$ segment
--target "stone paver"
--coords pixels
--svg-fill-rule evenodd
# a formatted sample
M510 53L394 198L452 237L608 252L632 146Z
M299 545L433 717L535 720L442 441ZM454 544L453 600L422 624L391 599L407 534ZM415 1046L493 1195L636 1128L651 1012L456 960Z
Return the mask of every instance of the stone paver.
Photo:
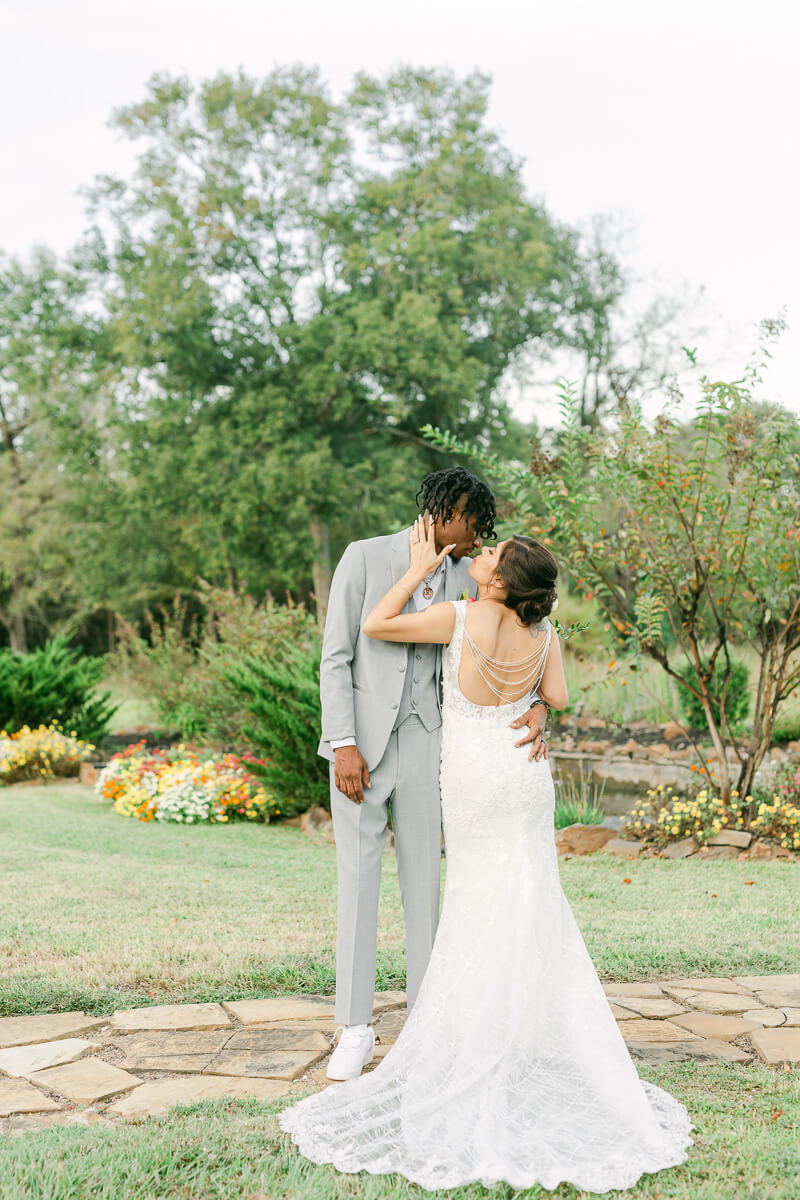
M612 997L645 997L658 998L663 996L663 991L660 985L648 982L630 983L604 984L603 989L606 995Z
M665 1018L684 1013L687 1008L669 999L662 997L657 998L641 997L616 997L615 1002L615 1007L620 1007L636 1015L647 1018Z
M626 1042L666 1043L673 1042L680 1042L692 1040L697 1036L667 1020L637 1019L619 1022L619 1028Z
M128 1072L120 1069L98 1058L90 1057L63 1066L33 1073L29 1077L32 1082L66 1097L76 1103L91 1103L121 1092L126 1092L141 1085L142 1081Z
M23 1080L0 1079L0 1117L4 1117L19 1114L56 1111L60 1109L61 1105L46 1095L42 1091Z
M785 1012L782 1010L770 1008L757 1009L749 1010L740 1014L743 1020L752 1021L755 1025L767 1027L780 1026L786 1023Z
M75 1038L67 1038L59 1040L12 1048L0 1051L0 1073L13 1077L25 1077L33 1072L75 1061L87 1052L101 1049L101 1043Z
M79 1036L92 1031L108 1023L108 1017L92 1017L80 1012L64 1013L9 1017L0 1018L0 1048L15 1047Z
M194 1076L187 1078L169 1078L146 1083L110 1106L107 1111L120 1116L133 1117L164 1115L174 1104L190 1104L205 1099L222 1097L251 1095L268 1102L289 1094L290 1084L268 1079L258 1079Z
M628 1049L634 1059L652 1065L675 1061L691 1061L701 1064L713 1064L721 1061L742 1062L749 1061L753 1057L739 1047L720 1040L708 1038L685 1042L677 1042L670 1044L628 1043Z
M327 1018L334 1019L334 1001L329 997L313 996L245 1000L225 1003L223 1007L245 1026L278 1020L301 1020L307 1018Z
M732 993L708 991L697 992L693 994L689 993L684 989L674 989L674 994L687 1002L688 1006L701 1011L717 1014L737 1014L745 1011L757 1009L758 1005L751 996L741 995L736 995Z
M750 1039L761 1057L768 1063L793 1062L800 1062L800 1028L774 1028L755 1031L750 1035Z
M179 1004L161 1005L115 1012L111 1019L112 1028L119 1031L172 1030L182 1031L201 1030L216 1030L230 1027L230 1018L221 1005L213 1003L180 1005Z
M111 1018L92 1018L81 1012L0 1018L0 1133L12 1134L64 1123L101 1121L163 1114L171 1105L220 1096L253 1095L269 1100L329 1085L325 1072L335 1027L334 1000L321 996L296 996L209 1004L163 1005L118 1012ZM609 1006L632 1057L642 1064L689 1060L697 1064L721 1062L800 1062L800 974L770 976L704 977L603 985ZM407 1020L404 992L392 991L375 995L374 1024L377 1040L373 1070L395 1043ZM99 1104L99 1110L77 1112L63 1102ZM145 1081L129 1072L161 1072L168 1077ZM81 1039L78 1034L94 1032L97 1040Z
M754 1022L735 1016L697 1012L692 1012L681 1016L672 1017L673 1023L703 1038L712 1038L724 1041L730 1041L760 1027Z
M126 1053L122 1065L125 1069L147 1071L168 1071L178 1073L201 1073L231 1038L230 1030L221 1031L207 1030L186 1032L166 1031L144 1032L117 1038L115 1044Z
M324 1050L306 1051L265 1052L256 1050L245 1050L225 1049L219 1053L205 1069L204 1074L209 1075L240 1076L277 1079L291 1081L300 1077L325 1056L331 1047L327 1040Z

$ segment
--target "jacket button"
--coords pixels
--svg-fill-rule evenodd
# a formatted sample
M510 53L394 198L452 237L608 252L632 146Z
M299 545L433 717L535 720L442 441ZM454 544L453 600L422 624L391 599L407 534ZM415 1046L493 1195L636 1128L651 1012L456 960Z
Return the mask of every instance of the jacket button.
M415 654L417 655L415 656L417 661L421 661L421 657L423 657L419 654Z
M393 708L391 709L397 710L399 706L398 703L393 703L391 707Z
M400 665L399 667L398 665L398 670L400 673L404 673L406 669L405 665Z

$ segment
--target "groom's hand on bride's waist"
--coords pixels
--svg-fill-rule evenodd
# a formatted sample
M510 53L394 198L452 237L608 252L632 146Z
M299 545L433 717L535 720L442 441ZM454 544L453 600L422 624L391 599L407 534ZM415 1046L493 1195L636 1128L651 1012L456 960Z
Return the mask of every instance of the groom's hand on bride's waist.
M364 802L363 788L371 787L369 770L366 761L356 746L351 745L337 748L334 753L334 776L337 789L351 799L355 803L360 804Z
M544 736L544 732L548 711L547 706L543 703L538 703L511 724L511 729L521 729L526 726L528 731L521 740L516 742L515 746L519 747L530 745L529 761L548 759L548 751Z

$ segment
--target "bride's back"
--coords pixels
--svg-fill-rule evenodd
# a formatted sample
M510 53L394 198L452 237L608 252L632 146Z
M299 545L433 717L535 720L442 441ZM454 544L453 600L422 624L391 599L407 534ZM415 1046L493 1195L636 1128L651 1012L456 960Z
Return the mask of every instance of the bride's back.
M522 624L514 611L493 600L485 599L467 604L458 680L460 690L467 700L477 705L494 707L515 702L528 694L540 681L544 665L549 632L546 623L532 628Z

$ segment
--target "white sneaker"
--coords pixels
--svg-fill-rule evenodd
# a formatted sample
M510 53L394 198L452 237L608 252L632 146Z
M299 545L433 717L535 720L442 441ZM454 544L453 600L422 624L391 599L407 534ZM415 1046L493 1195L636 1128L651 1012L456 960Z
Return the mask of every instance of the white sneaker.
M375 1036L371 1025L362 1024L351 1026L345 1026L337 1046L329 1062L326 1074L329 1079L342 1081L358 1077L364 1066L372 1061L374 1057Z

